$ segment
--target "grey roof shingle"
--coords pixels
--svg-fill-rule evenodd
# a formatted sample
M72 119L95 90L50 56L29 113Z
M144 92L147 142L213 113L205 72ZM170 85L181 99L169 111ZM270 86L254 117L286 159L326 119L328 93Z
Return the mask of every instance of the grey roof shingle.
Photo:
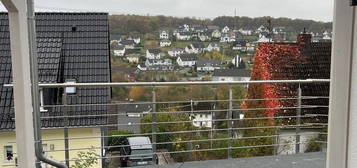
M214 71L213 76L217 76L230 77L250 77L251 70L250 72L250 70L238 69L218 69Z
M197 67L219 67L221 65L221 61L217 60L198 60L196 64Z
M198 59L196 55L192 54L184 54L178 57L183 61L196 61Z
M52 83L57 82L62 83L69 79L74 79L79 83L102 82L110 82L109 36L108 27L108 13L45 13L36 13L36 25L38 48L39 76L40 82ZM13 94L12 89L4 88L3 84L12 83L11 70L11 61L9 31L8 18L7 13L0 13L0 114L0 130L12 130L15 126L14 122L13 101ZM110 101L110 92L109 88L77 88L76 94L68 97L67 104L95 104L106 103ZM107 107L101 106L79 106L77 107L67 107L69 115L95 115L107 113ZM79 117L69 119L70 126L93 126L106 124L106 117ZM42 127L63 127L63 119L42 119ZM54 107L50 108L45 108L49 111L43 114L43 116L63 116L63 111L62 107ZM44 96L53 97L57 97L53 91L48 91Z

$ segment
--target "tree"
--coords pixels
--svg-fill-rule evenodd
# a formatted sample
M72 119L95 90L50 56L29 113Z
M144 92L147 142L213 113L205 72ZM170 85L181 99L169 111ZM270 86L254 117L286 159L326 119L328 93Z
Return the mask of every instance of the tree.
M97 163L98 165L98 160L100 156L96 150L92 149L89 149L91 150L84 152L85 151L81 151L77 153L77 157L74 162L74 164L69 168L89 168L95 166Z

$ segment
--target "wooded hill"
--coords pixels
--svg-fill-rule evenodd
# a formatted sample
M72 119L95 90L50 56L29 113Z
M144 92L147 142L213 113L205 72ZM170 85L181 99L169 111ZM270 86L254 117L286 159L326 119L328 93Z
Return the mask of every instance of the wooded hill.
M181 18L169 16L150 16L128 15L109 15L110 26L110 30L112 34L143 34L156 32L162 29L168 29L170 30L176 28L181 25L186 24L216 25L222 27L227 26L238 29L242 28L256 30L260 25L268 26L268 20L271 19L272 27L277 27L281 26L286 28L286 31L296 34L300 32L305 28L309 31L321 33L326 30L331 32L332 28L332 22L321 22L310 20L297 19L283 18L261 17L254 18L246 17L241 17L221 16L214 19L204 19L206 20L184 17L186 18Z

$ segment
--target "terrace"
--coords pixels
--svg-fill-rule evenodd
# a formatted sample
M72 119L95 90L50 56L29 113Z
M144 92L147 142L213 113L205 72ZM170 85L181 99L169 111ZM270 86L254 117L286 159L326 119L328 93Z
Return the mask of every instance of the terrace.
M16 142L7 141L8 144L16 144L17 150L5 148L9 162L2 167L46 167L50 165L64 168L82 161L93 161L96 168L119 163L124 158L139 157L142 162L158 163L150 167L278 167L321 168L326 166L330 168L349 168L356 167L355 137L356 119L356 80L355 48L356 43L355 10L348 2L335 1L334 36L332 56L331 79L256 80L243 82L148 82L136 83L94 82L38 83L37 64L34 24L34 14L31 1L27 4L19 0L9 1L2 0L10 14L10 27L12 46L12 69L14 84L4 84L4 88L14 90L14 107L6 121L15 126ZM129 114L116 111L100 112L131 102L108 102L96 100L94 94L105 95L104 93L93 93L93 99L86 101L77 101L74 92L104 90L127 87L140 87L149 92L150 101L136 101L135 103L152 105L152 111L140 115L140 122L119 123L120 116ZM152 142L137 144L133 146L152 146L152 152L141 154L131 154L115 153L133 145L106 143L126 137L148 136ZM212 90L213 98L191 94L189 99L183 99L175 95L163 99L159 98L163 92L171 92L166 88L180 86L182 90L194 91L192 89ZM40 94L40 89L56 89L61 97L56 104L44 104ZM107 134L112 128L117 130L118 126L131 127L140 127L140 131L129 134ZM193 118L202 114L211 114L211 119L200 120L202 127L193 126ZM73 136L74 130L80 128L91 129L93 136ZM62 132L64 137L41 136L51 129ZM237 97L248 84L248 95L251 90L256 91L249 97ZM92 152L89 157L73 156L79 152ZM278 91L285 90L273 96L269 95L269 87ZM320 93L327 90L322 86L330 85L330 92L327 96ZM84 147L76 148L70 147L76 143L82 143ZM61 152L60 157L50 154ZM95 143L84 144L89 139ZM169 115L170 120L162 118ZM148 159L143 156L153 155ZM199 104L205 104L202 109ZM212 126L204 127L208 123ZM99 129L101 133L94 133ZM312 151L318 153L307 153Z

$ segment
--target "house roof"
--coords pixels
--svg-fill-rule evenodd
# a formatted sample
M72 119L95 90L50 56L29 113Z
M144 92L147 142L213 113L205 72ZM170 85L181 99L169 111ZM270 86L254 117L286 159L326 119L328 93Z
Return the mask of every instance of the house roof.
M213 76L226 77L250 77L251 72L250 70L238 69L218 69L214 71Z
M184 55L180 55L179 58L183 61L196 61L197 60L197 56L192 54L182 54Z
M135 45L135 44L134 40L123 40L119 43L122 45Z
M148 52L156 55L161 53L161 50L159 49L148 49Z
M208 26L206 27L210 30L219 30L220 29L219 26Z
M204 43L196 42L194 43L192 43L192 47L197 49L201 48L205 48Z
M171 48L173 49L169 49L168 51L177 52L183 52L184 50L180 48Z
M78 83L101 82L110 82L109 34L108 29L108 14L104 13L36 13L36 24L38 48L39 81L47 83L62 83L69 79L75 79ZM15 126L13 106L13 93L12 89L3 87L3 84L12 83L11 68L10 39L8 17L7 13L0 13L0 99L0 130L13 130ZM110 90L107 88L77 88L74 96L68 96L67 100L68 104L87 104L106 103L110 101ZM107 108L103 106L81 106L76 107L67 107L69 115L95 115L107 113ZM69 119L70 126L93 126L106 124L106 117L79 117ZM63 119L42 119L42 127L63 127ZM46 107L47 112L41 114L44 116L63 116L63 107ZM52 91L48 91L50 97L55 97Z
M199 67L217 67L221 65L221 61L217 60L199 60L196 62L196 66Z
M121 35L113 34L110 35L110 40L120 40L121 39Z
M123 45L115 45L110 48L113 50L124 50L125 48L125 46Z

